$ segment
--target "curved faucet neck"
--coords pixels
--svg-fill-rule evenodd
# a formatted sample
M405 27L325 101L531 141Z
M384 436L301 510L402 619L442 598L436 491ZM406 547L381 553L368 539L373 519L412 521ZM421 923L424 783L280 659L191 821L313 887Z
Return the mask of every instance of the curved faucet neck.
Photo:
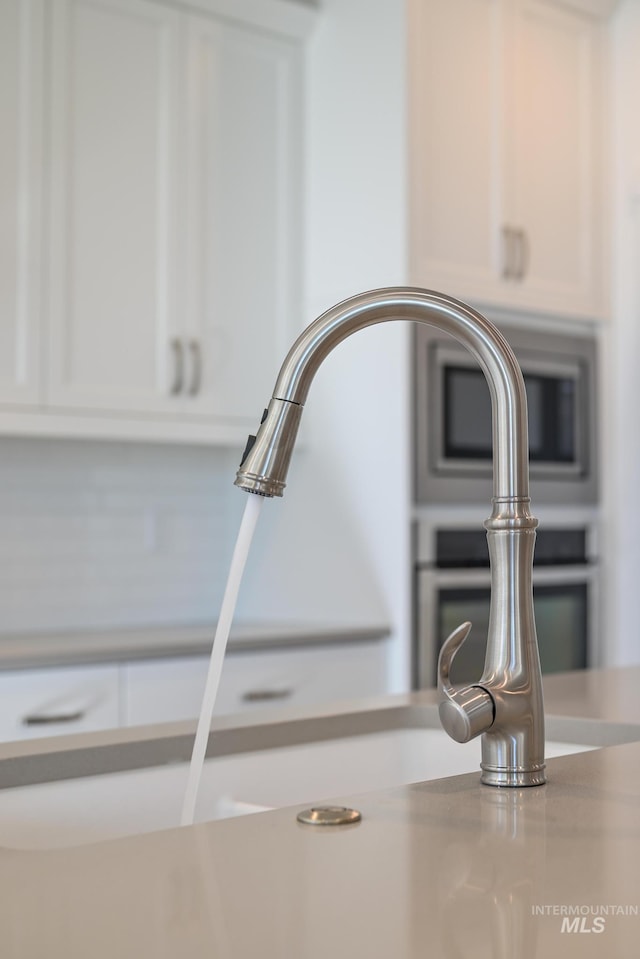
M493 417L494 478L493 495L497 500L525 500L529 497L528 474L528 442L526 397L522 375L512 350L500 332L482 315L463 303L440 293L412 288L389 288L367 292L343 301L322 314L298 337L281 367L273 398L304 405L315 373L329 353L345 338L366 327L383 322L407 320L426 323L451 335L467 348L481 366L491 390Z

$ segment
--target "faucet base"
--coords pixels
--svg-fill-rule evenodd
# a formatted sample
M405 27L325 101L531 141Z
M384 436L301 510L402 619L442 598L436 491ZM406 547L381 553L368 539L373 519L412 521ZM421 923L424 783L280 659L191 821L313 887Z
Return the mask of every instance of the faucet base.
M545 767L544 763L531 769L524 770L512 769L501 767L492 767L481 763L482 774L481 782L486 785L516 788L542 785L546 783Z

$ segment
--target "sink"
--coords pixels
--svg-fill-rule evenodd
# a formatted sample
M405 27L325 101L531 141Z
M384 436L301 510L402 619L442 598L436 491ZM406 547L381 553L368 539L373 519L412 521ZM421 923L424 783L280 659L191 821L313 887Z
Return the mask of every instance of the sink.
M251 726L241 722L234 730L232 720L211 735L209 752L228 753L210 756L205 762L195 821L210 821L292 805L317 803L328 798L479 771L480 740L457 745L437 725L437 711L431 706L356 711ZM29 743L29 755L23 758L22 784L0 790L0 847L26 850L67 847L177 827L186 783L193 726L176 725L152 728L106 733L63 738L77 741L58 745L58 763L53 742ZM592 735L593 742L574 742L553 738L546 743L547 758L598 748L601 743ZM87 759L102 752L103 770L87 776ZM122 768L133 761L126 751L137 744L138 768ZM66 778L46 780L46 769L55 766ZM18 744L14 744L14 764L19 761ZM575 731L575 726L560 727L560 733ZM180 761L175 747L183 740ZM0 773L3 768L0 748Z

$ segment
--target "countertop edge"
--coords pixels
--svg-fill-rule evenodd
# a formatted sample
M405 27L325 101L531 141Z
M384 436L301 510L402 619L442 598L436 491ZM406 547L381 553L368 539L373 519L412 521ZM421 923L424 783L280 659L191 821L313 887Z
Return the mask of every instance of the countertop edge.
M19 635L0 637L0 671L94 665L208 655L211 651L216 627L215 623L149 627L99 631L91 630L63 633ZM232 628L228 644L228 654L325 645L370 642L386 639L392 634L389 626L382 624L351 625L339 623L317 624L275 623L240 623Z

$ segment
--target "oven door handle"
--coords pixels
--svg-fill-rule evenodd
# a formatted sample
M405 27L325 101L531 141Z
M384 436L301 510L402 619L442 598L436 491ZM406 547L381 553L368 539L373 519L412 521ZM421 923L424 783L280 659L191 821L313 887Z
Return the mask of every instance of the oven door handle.
M428 584L430 588L478 588L489 587L491 583L491 569L487 567L461 568L452 568L448 569L438 568L424 568L418 571L422 574L424 584Z
M468 567L451 569L425 568L418 571L424 576L424 581L431 588L443 589L450 588L457 589L490 587L491 581L491 572L489 567ZM561 565L533 566L533 583L541 585L566 584L584 582L589 582L597 576L597 567L594 562Z

